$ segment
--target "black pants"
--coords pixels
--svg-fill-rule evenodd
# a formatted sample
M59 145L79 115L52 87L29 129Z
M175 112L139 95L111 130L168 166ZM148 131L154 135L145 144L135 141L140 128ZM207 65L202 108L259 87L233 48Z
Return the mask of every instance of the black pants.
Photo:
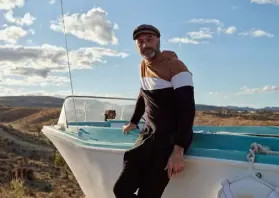
M116 198L161 198L164 191L169 182L169 180L166 168L169 157L171 154L173 147L169 138L156 138L152 135L148 135L150 136L145 137L133 148L125 152L124 157L123 169L119 177L114 186L113 190ZM138 190L137 196L134 194Z

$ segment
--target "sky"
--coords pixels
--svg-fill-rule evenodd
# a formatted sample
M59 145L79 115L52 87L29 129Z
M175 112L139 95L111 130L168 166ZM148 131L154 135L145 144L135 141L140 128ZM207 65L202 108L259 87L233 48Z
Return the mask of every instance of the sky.
M137 97L140 86L139 81L139 65L142 58L137 51L135 43L132 39L132 33L135 27L141 24L151 24L157 27L161 33L161 50L173 50L193 74L195 90L195 99L197 104L246 106L258 108L268 106L279 106L279 10L279 0L181 0L173 1L143 0L139 2L124 0L113 1L109 0L68 0L63 2L64 17L68 47L68 52L66 49L60 0L0 0L0 96L23 95L40 95L61 96L72 95L71 90L67 54L68 53L74 95L87 95L129 97Z

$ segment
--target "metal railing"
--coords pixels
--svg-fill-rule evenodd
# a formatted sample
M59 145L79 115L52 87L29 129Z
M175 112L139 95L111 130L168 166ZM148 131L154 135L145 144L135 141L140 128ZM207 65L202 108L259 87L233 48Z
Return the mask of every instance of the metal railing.
M118 101L134 101L138 100L135 98L117 97L99 96L81 95L70 95L64 98L64 106L63 111L64 109L64 115L66 120L66 125L68 125L67 122L71 120L70 116L71 118L72 111L67 111L71 108L74 112L75 120L77 123L80 117L75 113L83 111L84 113L84 120L85 122L88 121L87 118L87 113L88 109L86 108L88 104L89 106L90 104L90 99L96 99ZM124 111L126 107L124 105L119 112L120 112L120 120L122 120L125 113ZM78 108L76 105L78 102L80 98L84 103L84 104L82 108ZM73 105L73 106L66 102L70 100L72 100L74 104ZM117 104L113 104L113 102L112 101L112 105L119 105ZM73 109L68 106L69 105L73 107ZM104 111L106 110L108 109L104 109Z
M122 100L135 101L138 99L134 98L130 98L114 97L98 96L83 96L79 95L75 96L75 95L73 96L67 96L65 99L65 100L69 98L74 98L72 97L77 98L86 98L101 99L109 99Z

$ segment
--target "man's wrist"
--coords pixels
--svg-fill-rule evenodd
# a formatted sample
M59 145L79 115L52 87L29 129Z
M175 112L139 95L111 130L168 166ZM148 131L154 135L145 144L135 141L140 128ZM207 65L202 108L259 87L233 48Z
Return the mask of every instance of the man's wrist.
M138 124L133 120L130 120L129 124L136 125Z
M184 148L178 145L175 145L173 150L173 154L182 155L184 155Z
M132 119L131 119L129 123L130 124L132 124L137 125L138 123L136 120Z

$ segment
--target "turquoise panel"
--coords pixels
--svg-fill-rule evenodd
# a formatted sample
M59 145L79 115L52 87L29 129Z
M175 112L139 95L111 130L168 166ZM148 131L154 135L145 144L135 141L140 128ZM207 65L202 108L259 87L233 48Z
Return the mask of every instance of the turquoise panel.
M190 149L185 155L201 157L207 157L219 159L224 159L240 161L247 161L246 156L251 144L255 142L269 147L272 151L279 151L279 138L271 137L262 137L242 135L222 134L215 134L215 132L224 131L234 133L250 133L273 134L279 134L279 127L263 127L251 126L247 127L223 126L218 127L214 126L194 126L195 131L211 132L209 133L195 133L193 142ZM89 127L81 128L78 133L63 132L69 135L76 137L79 144L96 147L127 149L131 148L138 136L139 130L135 130L127 135L122 135L122 128L110 128L110 123L115 122L124 124L128 121L108 121L106 122L86 122L71 123L71 125L86 126L91 126ZM256 162L267 164L274 164L279 165L279 155L270 155L256 154Z

